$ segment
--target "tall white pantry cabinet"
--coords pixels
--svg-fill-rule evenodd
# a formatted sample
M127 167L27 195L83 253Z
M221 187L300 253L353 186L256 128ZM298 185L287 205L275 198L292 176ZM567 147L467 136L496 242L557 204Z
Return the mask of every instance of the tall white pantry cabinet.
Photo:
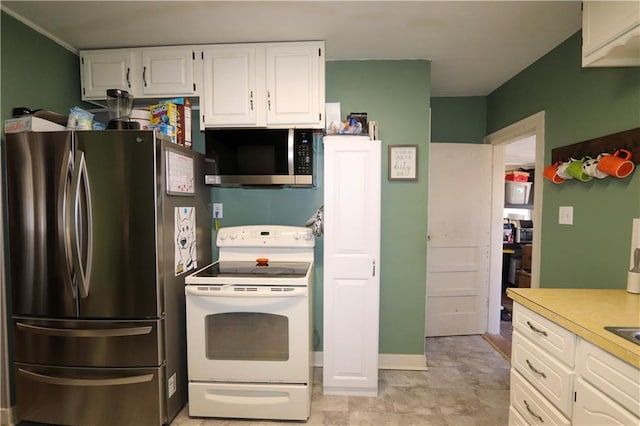
M367 136L345 136L324 136L324 220L323 359L323 394L377 396L378 386L379 298L381 163L381 141L371 141Z

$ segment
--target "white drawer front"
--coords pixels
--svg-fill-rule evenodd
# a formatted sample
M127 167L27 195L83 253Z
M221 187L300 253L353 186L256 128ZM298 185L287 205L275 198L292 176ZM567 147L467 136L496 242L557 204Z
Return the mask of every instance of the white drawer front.
M573 423L576 425L640 425L640 418L636 417L586 382L582 378L578 378L576 385L576 403L574 412Z
M576 336L569 331L536 313L528 309L517 303L514 303L514 310L513 321L514 329L520 332L535 344L548 352L569 366L573 368L576 342Z
M588 382L638 417L640 417L640 370L586 341L579 338L576 360L576 372Z
M541 394L558 408L566 417L571 417L574 372L546 352L533 345L530 341L516 330L513 334L512 353L511 361L513 367L527 379Z
M516 408L528 424L535 425L541 424L548 425L569 425L570 423L563 415L532 386L513 368L511 370L510 402L512 406Z
M509 411L508 425L511 426L528 426L528 424L522 415L512 406L510 406Z

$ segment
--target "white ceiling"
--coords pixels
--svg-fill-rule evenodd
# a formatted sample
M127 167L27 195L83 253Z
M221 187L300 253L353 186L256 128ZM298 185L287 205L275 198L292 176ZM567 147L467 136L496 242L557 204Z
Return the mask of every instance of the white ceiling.
M443 1L234 1L1 1L3 10L72 50L85 49L163 45L308 40L325 40L327 60L360 59L428 59L432 61L431 82L432 96L486 96L581 28L581 9L579 1Z

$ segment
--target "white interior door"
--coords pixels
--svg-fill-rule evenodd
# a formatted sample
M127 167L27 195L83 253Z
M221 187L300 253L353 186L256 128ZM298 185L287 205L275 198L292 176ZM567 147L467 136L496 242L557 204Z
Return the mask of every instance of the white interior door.
M481 334L486 332L488 307L492 186L492 149L490 145L447 143L430 143L428 220L429 236L427 262L426 336Z

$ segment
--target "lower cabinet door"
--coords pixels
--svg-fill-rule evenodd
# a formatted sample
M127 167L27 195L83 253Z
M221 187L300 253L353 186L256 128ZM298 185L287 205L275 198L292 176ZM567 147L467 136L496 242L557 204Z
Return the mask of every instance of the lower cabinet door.
M37 366L21 363L15 363L17 413L20 420L41 423L90 426L135 425L163 425L166 421L163 384L163 367L130 369L124 368L76 368Z
M573 422L577 425L636 425L640 424L640 419L628 411L592 386L581 378L578 378L576 385L576 398L573 415Z

